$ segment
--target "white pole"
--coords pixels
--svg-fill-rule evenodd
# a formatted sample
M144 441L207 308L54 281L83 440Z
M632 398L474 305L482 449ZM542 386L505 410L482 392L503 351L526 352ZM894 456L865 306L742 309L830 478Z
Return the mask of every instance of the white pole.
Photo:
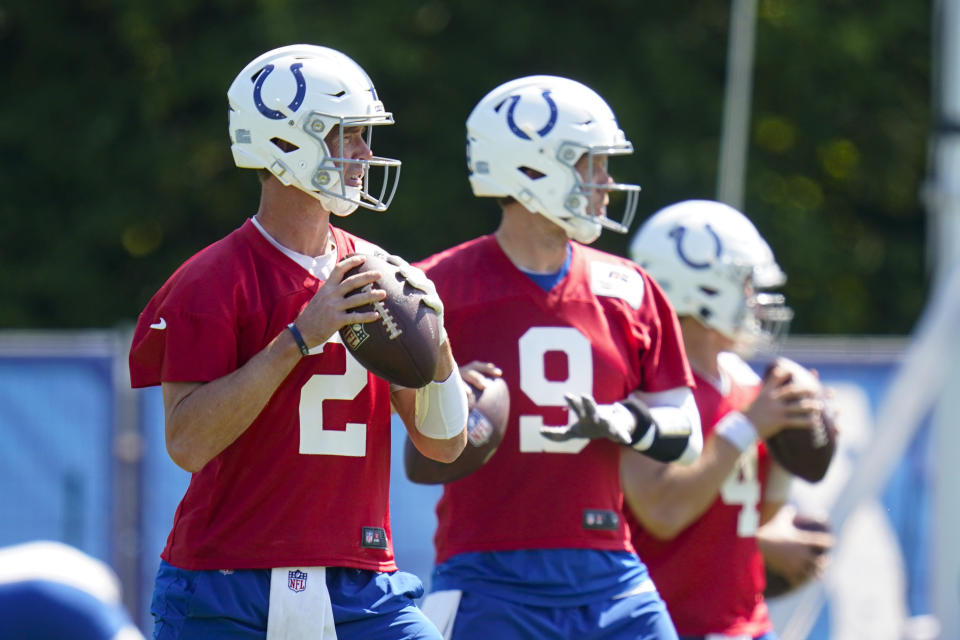
M932 29L936 35L934 55L939 104L935 104L934 121L936 125L931 183L928 192L928 218L933 246L929 247L934 261L933 293L950 286L948 275L955 265L960 265L960 0L941 0L934 4ZM935 455L934 536L931 563L933 610L941 625L941 638L960 638L960 547L957 543L957 532L960 528L960 467L957 463L957 455L960 450L960 365L956 364L945 380L945 387L933 415Z
M743 210L751 109L753 68L757 5L757 0L733 0L731 6L726 79L717 186L717 199L735 208Z
M934 6L933 29L935 36L934 64L936 93L932 112L935 128L932 143L933 151L929 177L925 192L930 232L928 250L934 272L933 287L941 286L946 275L960 258L960 2L956 0L939 0Z

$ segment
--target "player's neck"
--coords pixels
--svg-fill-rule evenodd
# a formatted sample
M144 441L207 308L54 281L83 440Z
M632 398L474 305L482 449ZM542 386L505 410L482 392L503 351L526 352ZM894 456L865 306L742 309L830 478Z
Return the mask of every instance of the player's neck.
M309 256L318 256L327 252L330 244L329 231L329 214L317 200L295 188L284 186L274 178L263 184L260 205L256 215L258 221L267 233L283 246L295 252Z
M720 372L718 357L723 350L723 345L716 339L715 332L705 327L694 318L685 315L680 321L687 357L691 367L703 377L713 380L720 380Z
M513 264L522 269L538 273L554 273L562 267L566 259L569 242L563 230L544 217L530 212L517 205L510 205L504 208L502 221L495 234L498 244Z

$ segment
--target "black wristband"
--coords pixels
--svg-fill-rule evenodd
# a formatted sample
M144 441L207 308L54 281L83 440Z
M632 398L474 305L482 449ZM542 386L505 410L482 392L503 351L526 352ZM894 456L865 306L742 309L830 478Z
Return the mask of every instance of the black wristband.
M309 349L302 335L293 321L286 326L294 338L303 357L309 355Z
M629 446L633 447L643 439L651 427L654 426L655 422L646 405L631 398L627 398L621 402L630 412L634 417L636 421L636 426L633 435L632 441Z

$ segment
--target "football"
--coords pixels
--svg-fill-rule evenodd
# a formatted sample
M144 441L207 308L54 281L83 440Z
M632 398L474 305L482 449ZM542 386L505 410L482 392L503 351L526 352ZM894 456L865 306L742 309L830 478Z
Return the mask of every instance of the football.
M766 586L764 590L764 596L767 598L777 597L788 593L802 585L796 584L791 584L789 580L781 574L765 566L766 580ZM829 533L831 530L828 523L824 520L804 516L797 513L793 520L794 527L809 531L815 531ZM814 547L814 552L818 555L824 553L825 549L818 547Z
M357 311L377 310L380 315L378 321L346 325L339 330L342 341L349 351L366 369L391 383L405 387L416 388L424 386L433 380L440 353L438 315L422 302L423 292L411 286L404 280L397 267L376 256L365 254L365 263L345 273L345 277L372 270L380 272L381 276L377 281L350 294L352 295L371 287L386 290L386 299L375 304L356 307Z
M509 393L506 383L500 378L487 378L487 385L483 390L472 387L468 405L469 411L467 423L468 443L459 457L449 464L432 460L422 456L408 439L405 446L405 465L409 479L420 484L439 484L451 482L464 477L481 467L495 452L503 438L506 429L509 412Z
M836 449L836 429L829 411L824 411L819 425L813 429L783 429L766 440L766 444L774 459L790 473L809 482L817 482L825 476ZM767 374L776 364L790 371L790 376L785 383L795 382L815 390L822 395L824 391L819 379L808 369L790 359L781 357L768 367Z

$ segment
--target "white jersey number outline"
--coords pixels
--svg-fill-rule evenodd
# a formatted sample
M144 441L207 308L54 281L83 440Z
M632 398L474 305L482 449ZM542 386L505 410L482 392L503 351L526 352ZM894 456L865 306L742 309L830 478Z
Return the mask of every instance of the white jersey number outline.
M756 443L738 458L737 463L722 485L720 492L721 499L726 505L740 505L737 523L737 534L741 537L754 537L760 522L760 512L761 488L758 477L758 453Z
M574 327L531 327L519 340L520 389L533 401L541 407L566 406L563 396L564 392L575 394L593 394L593 373L592 352L589 340ZM519 420L519 449L525 453L578 453L590 442L586 438L576 438L563 442L554 442L542 436L539 430L545 425L541 415L520 415ZM545 368L545 354L551 351L558 351L566 354L568 365L568 378L563 381L547 380ZM568 425L574 421L575 414L570 410Z
M299 410L300 434L299 453L310 455L333 455L363 457L366 453L366 435L367 425L363 423L347 423L345 430L324 429L323 401L333 399L352 400L364 389L368 381L367 371L344 347L346 362L345 371L341 374L315 374L301 387ZM337 343L342 344L339 333L335 332L327 342L311 349L311 354L320 353L328 343Z

